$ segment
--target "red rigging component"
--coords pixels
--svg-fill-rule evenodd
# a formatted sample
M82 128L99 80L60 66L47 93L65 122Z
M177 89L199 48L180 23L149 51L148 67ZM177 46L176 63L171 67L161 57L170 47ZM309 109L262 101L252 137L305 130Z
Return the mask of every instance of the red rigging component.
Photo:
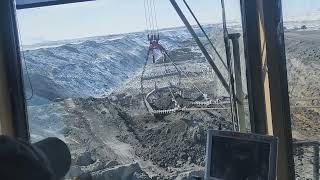
M166 58L165 54L166 50L165 49L159 42L160 38L159 34L157 35L152 34L151 37L148 33L148 39L150 43L148 50L149 51L148 54L151 54L153 59L153 63L155 63L155 51L158 50L163 54L164 54L164 62L166 62Z

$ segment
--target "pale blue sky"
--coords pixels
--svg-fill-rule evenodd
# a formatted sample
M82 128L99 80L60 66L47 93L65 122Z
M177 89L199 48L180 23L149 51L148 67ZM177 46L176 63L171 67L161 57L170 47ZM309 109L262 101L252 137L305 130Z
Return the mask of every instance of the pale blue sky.
M22 10L18 10L18 19L22 42L24 44L29 44L38 43L44 41L50 41L95 36L130 32L141 31L146 29L144 14L144 0L96 0L98 1L38 8ZM212 23L216 23L221 21L221 13L220 0L188 0L189 4L193 8L195 13L203 24ZM158 23L161 28L169 27L182 26L181 21L168 0L156 0L157 8ZM303 14L310 11L320 10L320 0L283 0L284 12L285 16L293 16ZM240 13L239 0L225 0L228 20L240 20ZM183 1L177 0L178 3Z

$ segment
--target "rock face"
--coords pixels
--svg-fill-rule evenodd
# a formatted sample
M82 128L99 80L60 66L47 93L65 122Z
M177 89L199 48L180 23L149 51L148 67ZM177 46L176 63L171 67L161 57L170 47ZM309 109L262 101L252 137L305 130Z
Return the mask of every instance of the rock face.
M28 103L35 104L41 104L63 98L97 96L105 93L105 92L120 86L126 81L132 78L135 73L140 71L144 64L148 42L145 32L143 32L87 38L84 39L65 42L56 42L52 46L50 43L37 47L28 47L23 53L29 73L32 86L34 90L34 98ZM182 60L189 60L194 57L198 59L203 59L197 49L196 45L192 40L191 36L185 28L173 28L161 31L161 41L167 49L174 49L181 54ZM25 72L25 84L29 96L31 88L27 78L27 74ZM207 26L206 30L211 31L212 26Z
M54 47L25 50L24 55L29 71L30 77L34 90L35 95L52 101L58 98L96 96L104 93L105 91L118 86L142 66L144 60L141 58L145 53L145 49L142 34L128 34L130 35L114 37L111 36L87 39L75 44L70 43ZM28 90L31 86L26 82ZM128 53L123 53L125 51Z

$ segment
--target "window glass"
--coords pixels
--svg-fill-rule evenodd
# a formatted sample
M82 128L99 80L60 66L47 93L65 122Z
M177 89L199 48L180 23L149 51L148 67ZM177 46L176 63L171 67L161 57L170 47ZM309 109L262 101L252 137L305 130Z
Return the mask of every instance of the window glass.
M162 179L170 179L178 177L187 177L193 174L203 174L206 142L206 133L208 129L233 130L229 90L225 89L207 60L171 5L169 1L147 0L134 1L128 0L111 0L29 9L18 11L19 30L21 35L25 89L27 94L28 114L32 141L37 141L46 137L55 136L65 141L72 151L72 167L66 178L70 179L85 174L97 177L109 177L116 167L119 176L131 174L140 180L146 177L158 177ZM182 1L177 1L198 34L199 38L228 84L230 75L209 41L211 41L226 65L226 56L221 19L221 6L219 0L211 1L205 0L200 3L193 1L189 4L201 23L210 40L208 41L188 12ZM245 106L241 108L245 131L250 131L245 74L245 68L239 0L228 0L226 3L228 27L229 33L240 33L239 44L240 63L237 73L243 75L238 80L243 87L235 87L235 93L243 99ZM234 46L230 40L231 52Z
M320 108L319 89L320 85L319 77L320 73L319 69L320 61L320 54L319 50L320 40L320 32L319 28L320 18L320 2L315 0L298 1L300 0L287 1L283 0L283 5L286 51L289 88L289 92L291 107L292 128L293 138L300 144L294 146L296 174L297 179L312 179L315 177L314 162L314 157L320 154L315 154L314 147L308 143L299 143L301 141L319 141L320 137L320 127L319 118Z

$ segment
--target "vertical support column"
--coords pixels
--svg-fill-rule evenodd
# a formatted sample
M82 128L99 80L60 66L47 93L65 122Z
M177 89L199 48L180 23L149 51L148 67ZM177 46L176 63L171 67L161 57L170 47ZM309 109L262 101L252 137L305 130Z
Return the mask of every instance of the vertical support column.
M266 48L269 84L270 100L273 131L273 134L279 138L279 144L278 175L278 179L284 180L288 179L292 180L295 179L295 172L293 155L291 122L290 109L288 86L287 68L286 59L283 24L282 9L281 0L260 0L263 5L265 34L266 40Z
M271 135L273 135L272 112L271 107L270 97L270 93L269 84L270 84L269 77L268 58L271 55L267 53L267 41L265 25L265 18L263 8L263 1L265 0L257 0L257 6L258 24L258 28L260 40L259 43L260 51L260 55L261 67L259 67L261 74L263 86L265 107L266 119L266 134Z
M0 102L1 104L0 109L1 107L0 113L2 113L1 118L1 124L2 132L7 135L26 140L29 140L29 134L26 110L26 106L23 82L22 69L20 54L17 25L15 13L15 5L14 1L10 0L0 0L0 48L1 46L0 55L0 66L4 69L1 73L1 88L2 90Z
M250 117L251 131L255 133L267 134L266 114L265 103L265 99L264 88L262 79L262 65L260 51L260 35L258 23L259 21L257 10L257 0L241 0L242 23L243 31L244 50L246 63L246 75L247 81L248 97Z
M279 138L277 179L282 180L295 180L293 154L290 109L288 90L288 85L285 50L283 25L282 18L281 0L241 0L244 36L245 47L248 75L248 85L250 113L251 119L253 123L253 132L257 133L274 135Z
M246 132L247 128L246 127L245 113L244 108L244 96L242 84L241 65L240 56L239 39L241 35L239 34L241 33L235 33L233 34L229 34L229 40L230 38L232 42L234 61L234 73L236 86L237 108L238 115L240 128L240 132Z
M3 54L3 49L2 38L0 34L0 134L9 136L13 137L14 135L14 131L12 121L12 112L11 105L9 97L8 86L6 70L5 65L5 60Z

